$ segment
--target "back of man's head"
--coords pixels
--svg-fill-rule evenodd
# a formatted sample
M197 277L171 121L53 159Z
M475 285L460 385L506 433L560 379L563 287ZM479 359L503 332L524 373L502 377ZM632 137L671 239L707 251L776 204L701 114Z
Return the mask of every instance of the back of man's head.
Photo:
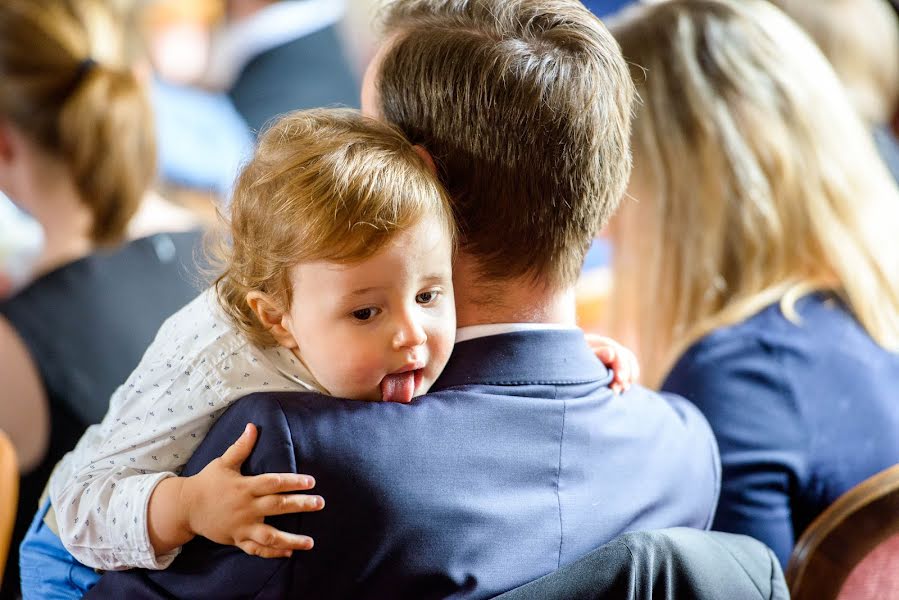
M599 20L575 0L397 0L386 7L384 21L387 45L380 58L377 81L378 108L384 118L400 126L413 142L428 148L452 197L460 231L462 250L475 259L483 277L502 280L527 276L556 290L574 284L588 246L617 206L630 173L629 140L633 85L618 45Z

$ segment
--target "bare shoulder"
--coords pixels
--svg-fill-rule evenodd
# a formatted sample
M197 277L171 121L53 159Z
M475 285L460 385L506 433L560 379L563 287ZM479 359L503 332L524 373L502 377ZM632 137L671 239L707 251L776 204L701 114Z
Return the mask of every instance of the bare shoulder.
M8 433L14 444L19 460L20 468L25 471L39 463L45 451L49 433L49 410L45 390L37 368L25 343L7 319L0 315L0 381L4 382L0 395L0 428Z

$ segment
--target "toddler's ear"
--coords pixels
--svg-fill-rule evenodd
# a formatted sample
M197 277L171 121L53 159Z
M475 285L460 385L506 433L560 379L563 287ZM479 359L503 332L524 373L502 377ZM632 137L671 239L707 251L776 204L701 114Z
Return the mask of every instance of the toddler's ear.
M423 146L417 144L412 147L418 155L422 158L432 173L437 174L437 169L432 156L428 150Z
M292 349L297 347L298 345L292 333L286 326L286 322L289 315L270 297L266 294L258 291L250 291L246 297L246 301L261 323L272 335L278 344L286 348Z

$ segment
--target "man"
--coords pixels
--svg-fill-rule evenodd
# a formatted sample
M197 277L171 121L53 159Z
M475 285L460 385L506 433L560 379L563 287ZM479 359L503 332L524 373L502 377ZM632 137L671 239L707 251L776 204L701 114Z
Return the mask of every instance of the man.
M628 180L632 83L617 45L601 24L576 0L399 0L386 9L386 39L363 84L363 110L400 126L413 142L427 149L453 198L461 236L454 274L459 329L453 357L431 392L408 405L350 402L313 394L258 394L238 402L222 417L184 472L191 475L221 454L251 420L260 428L260 442L242 470L247 474L300 470L316 477L317 490L329 503L321 513L288 515L270 520L278 528L315 537L316 547L285 560L265 560L199 538L185 546L182 556L165 572L106 575L94 590L95 597L136 593L144 597L351 597L355 598L490 597L566 565L625 531L675 526L708 527L715 510L720 476L716 446L707 424L688 402L636 388L618 396L610 390L611 374L595 359L575 326L573 287L589 243L613 212Z

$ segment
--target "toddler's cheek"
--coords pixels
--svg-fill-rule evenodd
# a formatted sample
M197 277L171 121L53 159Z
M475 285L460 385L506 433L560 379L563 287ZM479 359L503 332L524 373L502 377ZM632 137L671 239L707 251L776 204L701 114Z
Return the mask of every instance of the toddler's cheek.
M451 355L454 346L455 338L455 330L446 333L439 338L432 349L431 356L432 361L439 370L442 370Z
M375 360L362 358L351 364L345 363L348 368L342 375L345 381L356 391L356 395L360 397L364 395L364 399L369 399L374 394L378 395L376 399L380 399L380 382L387 373L387 367L382 360Z

